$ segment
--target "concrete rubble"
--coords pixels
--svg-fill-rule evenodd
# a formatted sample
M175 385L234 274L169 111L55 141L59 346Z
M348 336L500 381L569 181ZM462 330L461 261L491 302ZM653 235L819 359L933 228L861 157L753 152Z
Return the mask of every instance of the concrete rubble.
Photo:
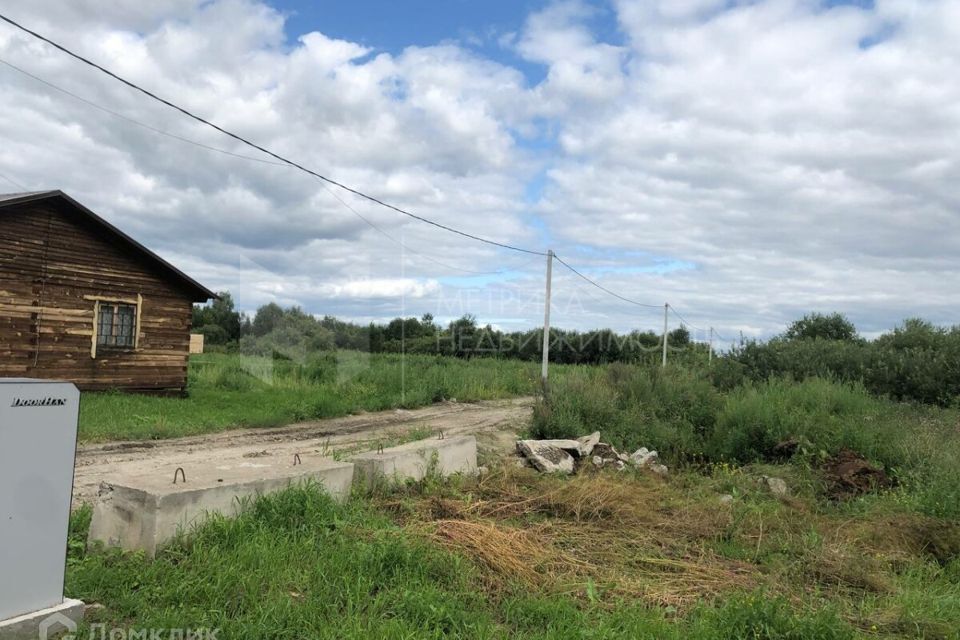
M517 445L517 451L539 471L546 473L561 473L568 474L573 473L575 465L573 456L568 449L556 445L562 442L573 443L573 450L579 452L579 443L571 441L546 440L542 441L528 440L518 440Z
M790 493L787 484L783 479L764 475L761 479L773 496L784 497Z
M632 454L618 452L612 445L600 441L600 432L595 432L577 439L518 440L516 444L518 453L523 464L535 468L541 472L571 474L576 473L583 466L590 465L595 468L612 467L621 470L629 468L640 468L648 470L659 475L666 475L669 469L660 462L658 452L642 447Z

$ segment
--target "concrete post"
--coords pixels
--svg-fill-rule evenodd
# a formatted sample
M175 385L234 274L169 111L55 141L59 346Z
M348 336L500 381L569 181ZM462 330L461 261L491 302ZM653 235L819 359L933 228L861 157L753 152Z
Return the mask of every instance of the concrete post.
M662 366L665 367L667 363L668 323L669 304L665 302L664 309L664 322L662 340Z
M547 257L545 300L544 321L542 351L542 369L541 373L542 381L545 386L548 376L549 347L550 339L550 313L551 299L553 251L548 249Z

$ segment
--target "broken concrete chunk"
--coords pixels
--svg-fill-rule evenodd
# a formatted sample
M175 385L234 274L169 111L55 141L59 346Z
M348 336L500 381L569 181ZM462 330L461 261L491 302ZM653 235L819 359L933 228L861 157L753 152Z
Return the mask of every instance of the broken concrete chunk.
M646 447L642 447L630 456L632 462L636 465L641 467L657 463L659 462L658 453L657 451L649 451Z
M643 467L659 475L664 476L668 475L668 469L665 465L658 463L652 463L648 464Z
M601 456L595 455L592 458L592 464L598 468L603 466L605 461L604 460Z
M518 448L519 446L519 442L526 442L537 443L544 446L549 446L566 451L576 456L580 456L581 446L579 440L567 439L547 439L545 440L534 440L518 441Z
M575 449L579 450L579 445L576 441L526 440L521 440L516 442L518 451L528 459L539 471L547 473L562 473L569 474L574 472L574 457L563 448L550 443L559 442L573 442Z
M605 460L615 460L619 458L619 453L611 445L604 443L599 443L594 446L592 453L596 456L599 456Z
M580 455L583 457L589 457L598 443L599 445L600 437L600 432L598 431L578 439L580 446Z
M719 497L719 502L724 505L732 504L734 497L730 494L724 494Z

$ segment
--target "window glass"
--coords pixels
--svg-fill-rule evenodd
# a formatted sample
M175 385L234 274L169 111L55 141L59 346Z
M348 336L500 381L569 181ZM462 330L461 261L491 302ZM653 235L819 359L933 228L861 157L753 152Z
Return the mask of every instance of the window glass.
M97 342L99 346L127 348L132 348L135 343L136 305L129 304L100 302L99 307Z

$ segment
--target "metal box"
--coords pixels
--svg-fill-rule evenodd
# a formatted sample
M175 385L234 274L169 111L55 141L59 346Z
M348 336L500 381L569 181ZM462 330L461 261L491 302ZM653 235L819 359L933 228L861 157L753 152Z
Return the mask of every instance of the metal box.
M72 494L80 393L72 383L24 379L0 378L0 621L59 605L63 602L66 545Z

